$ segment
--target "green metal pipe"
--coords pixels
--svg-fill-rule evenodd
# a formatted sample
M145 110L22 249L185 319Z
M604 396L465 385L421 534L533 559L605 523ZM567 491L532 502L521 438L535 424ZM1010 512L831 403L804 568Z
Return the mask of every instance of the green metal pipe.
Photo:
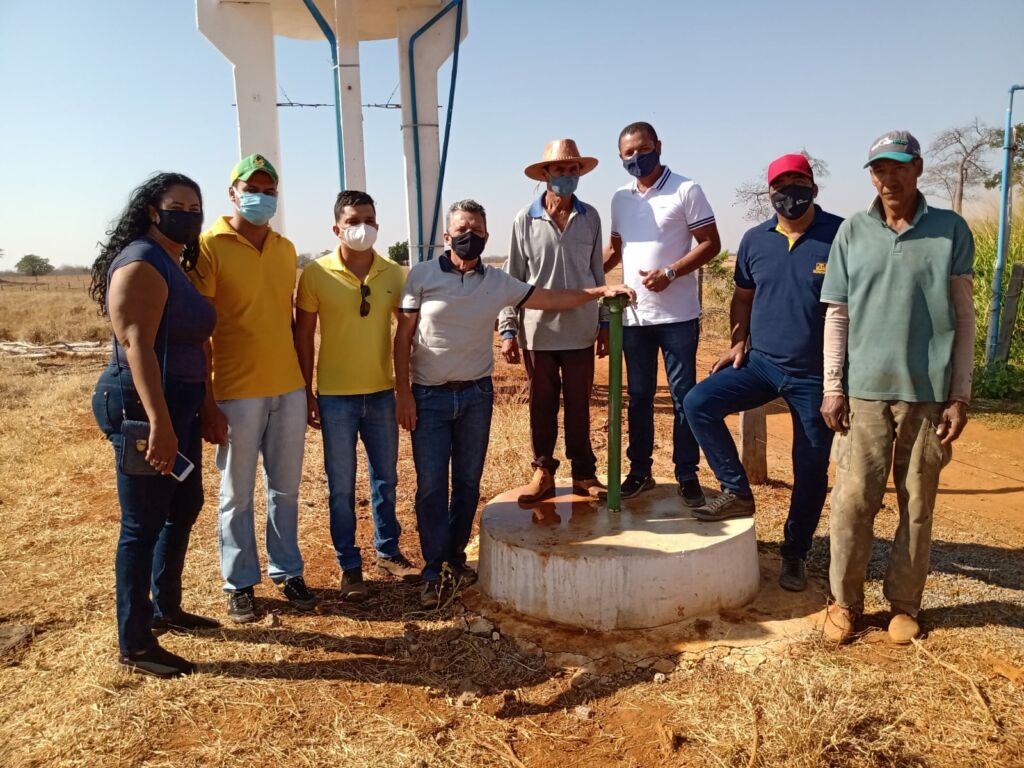
M609 335L609 405L607 509L617 513L621 511L621 460L622 438L621 434L622 386L623 312L628 303L628 296L619 296L602 299L610 314Z

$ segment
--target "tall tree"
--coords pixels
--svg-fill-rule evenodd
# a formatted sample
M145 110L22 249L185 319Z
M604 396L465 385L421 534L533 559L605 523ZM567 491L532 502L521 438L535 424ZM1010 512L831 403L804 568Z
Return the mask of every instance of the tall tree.
M408 265L409 257L408 241L400 241L388 247L388 257L397 264L404 265Z
M972 123L947 129L939 133L929 146L925 154L928 159L921 183L923 189L946 195L955 211L961 214L964 199L970 197L973 189L982 184L991 176L992 170L987 161L987 156L991 152L995 131L975 118Z
M750 221L762 221L771 217L774 213L774 209L771 204L768 186L766 181L767 171L766 165L758 177L744 182L736 188L735 194L734 205L742 205L745 209L744 218ZM819 190L823 188L822 180L830 175L828 164L823 160L812 155L805 148L799 153L806 157L812 169Z
M33 254L27 254L20 259L15 266L16 271L23 275L32 276L37 276L49 274L55 269L46 258Z
M1011 162L1010 187L1007 202L1007 217L1009 221L1012 217L1011 212L1015 187L1019 193L1024 191L1024 122L1013 126L1010 145L1011 151ZM997 130L993 132L992 147L999 151L999 168L984 181L984 186L989 189L1000 188L1002 183L1003 133Z

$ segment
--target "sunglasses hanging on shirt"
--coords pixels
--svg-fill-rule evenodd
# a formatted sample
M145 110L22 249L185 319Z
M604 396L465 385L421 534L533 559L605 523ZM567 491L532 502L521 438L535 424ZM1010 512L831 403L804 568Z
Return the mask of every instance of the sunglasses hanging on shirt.
M359 311L360 317L367 317L370 311L370 306L367 299L370 294L370 287L364 283L360 285L360 293L361 299Z

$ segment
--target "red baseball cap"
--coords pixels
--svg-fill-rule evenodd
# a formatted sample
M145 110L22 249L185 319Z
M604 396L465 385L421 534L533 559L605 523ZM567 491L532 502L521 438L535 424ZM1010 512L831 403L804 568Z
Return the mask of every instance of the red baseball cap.
M785 154L775 159L769 164L767 175L768 184L771 185L775 178L785 173L790 172L801 174L809 178L813 181L813 172L806 157L801 154Z

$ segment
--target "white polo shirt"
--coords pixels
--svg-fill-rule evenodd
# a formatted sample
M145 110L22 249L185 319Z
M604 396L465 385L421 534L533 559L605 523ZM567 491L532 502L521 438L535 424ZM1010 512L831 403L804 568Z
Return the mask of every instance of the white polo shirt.
M701 315L696 271L679 277L660 293L648 291L638 270L666 269L693 248L692 230L714 223L714 214L700 186L692 180L665 167L659 179L645 192L639 191L635 181L617 190L612 199L612 234L621 238L624 282L637 292L636 308L629 307L623 314L625 325L654 325L693 320Z

